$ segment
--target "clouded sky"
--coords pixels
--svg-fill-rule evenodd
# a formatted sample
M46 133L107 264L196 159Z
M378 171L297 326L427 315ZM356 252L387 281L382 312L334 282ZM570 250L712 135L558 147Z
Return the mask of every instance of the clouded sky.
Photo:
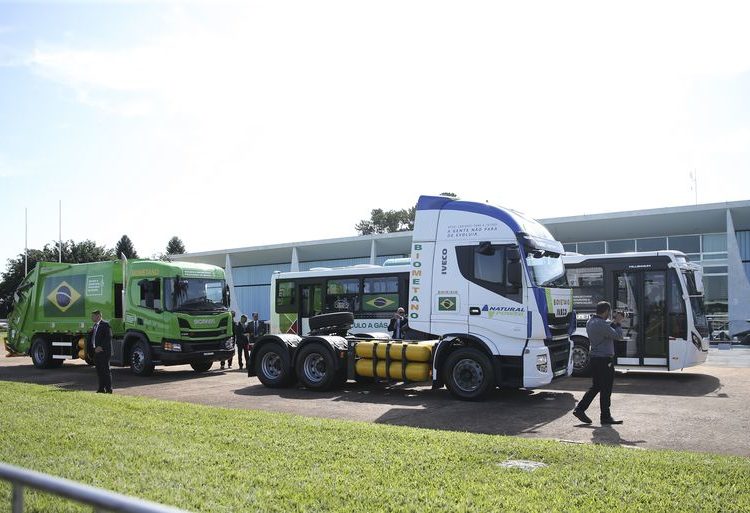
M2 208L0 263L24 250L24 207L29 211L29 247L38 247L58 237L58 199L63 201L63 239L92 239L111 248L123 233L129 235L142 257L162 251L171 235L180 235L190 252L355 235L354 225L374 208L404 208L414 204L419 194L458 193L461 197L511 207L538 218L693 204L690 172L697 170L699 203L750 199L750 13L745 2L608 2L273 1L258 2L72 2L0 3L0 204Z

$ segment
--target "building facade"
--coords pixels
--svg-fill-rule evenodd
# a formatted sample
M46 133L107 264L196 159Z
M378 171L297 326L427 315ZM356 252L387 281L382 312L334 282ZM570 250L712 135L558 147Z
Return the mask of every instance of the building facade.
M715 328L726 324L733 335L750 329L750 201L733 202L555 218L540 220L563 245L567 251L585 254L608 253L670 249L685 252L690 260L702 265L704 272L705 300L708 313L713 317ZM262 318L268 319L270 314L270 282L273 271L306 270L315 267L334 267L361 264L382 264L386 259L409 256L412 232L392 233L193 253L176 256L181 260L206 263L231 268L236 303L240 312L248 314L257 311Z

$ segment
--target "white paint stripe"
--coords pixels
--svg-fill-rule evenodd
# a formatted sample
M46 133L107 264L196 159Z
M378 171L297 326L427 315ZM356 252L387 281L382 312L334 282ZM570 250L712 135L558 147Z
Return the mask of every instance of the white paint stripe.
M68 355L52 355L52 358L55 359L72 359L72 356Z
M72 342L52 342L52 346L64 346L68 347L72 346Z

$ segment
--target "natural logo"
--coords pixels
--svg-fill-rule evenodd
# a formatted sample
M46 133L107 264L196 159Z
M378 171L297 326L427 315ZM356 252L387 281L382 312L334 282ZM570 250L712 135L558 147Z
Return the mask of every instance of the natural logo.
M82 297L79 292L65 281L61 281L47 296L47 298L51 304L58 308L61 312L65 312L72 306Z

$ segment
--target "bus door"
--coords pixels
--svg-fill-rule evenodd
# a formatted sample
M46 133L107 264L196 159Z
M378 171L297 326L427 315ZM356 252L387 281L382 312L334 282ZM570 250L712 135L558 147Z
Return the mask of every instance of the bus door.
M623 326L624 341L618 349L616 363L620 365L631 365L664 367L668 366L666 291L666 271L629 271L615 273L615 309L625 311L626 317Z
M323 284L319 282L313 283L302 283L298 285L299 289L300 307L299 316L301 329L300 334L306 334L310 332L310 326L309 321L310 317L321 314L324 310L323 299Z

